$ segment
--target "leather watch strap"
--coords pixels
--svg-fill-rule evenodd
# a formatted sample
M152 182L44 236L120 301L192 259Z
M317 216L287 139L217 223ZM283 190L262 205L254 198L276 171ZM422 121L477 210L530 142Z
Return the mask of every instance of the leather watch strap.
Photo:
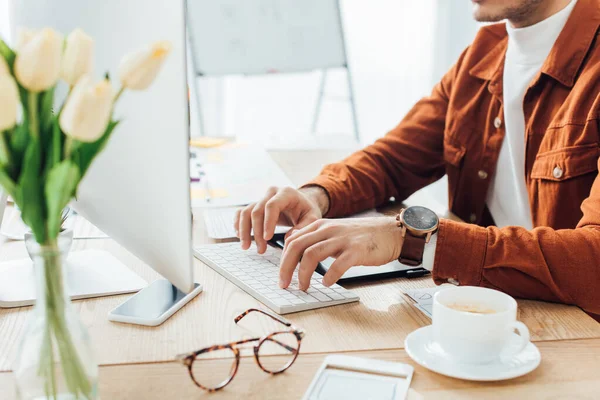
M400 256L398 260L403 264L411 266L416 266L422 264L423 255L426 243L426 237L417 237L407 232L405 236L403 241L402 248Z

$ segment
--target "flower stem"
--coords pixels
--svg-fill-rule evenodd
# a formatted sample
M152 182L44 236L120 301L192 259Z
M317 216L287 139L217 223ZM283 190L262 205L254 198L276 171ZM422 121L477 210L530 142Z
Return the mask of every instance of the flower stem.
M42 351L41 368L48 368L41 375L50 381L46 388L48 398L56 400L57 382L57 377L55 373L55 363L60 362L60 368L62 369L65 382L70 393L78 398L92 398L92 386L79 357L68 328L65 312L65 298L66 294L64 289L61 262L61 256L55 239L46 244L49 249L43 254L45 294L44 298L47 321L47 337L46 344L49 348ZM58 347L59 360L54 358L54 342Z
M31 135L35 138L39 138L39 133L38 110L38 98L39 94L35 92L30 92L28 96L28 106L29 120L29 124Z
M122 86L117 93L114 99L113 103L116 103L119 99L120 97L123 93L125 89L125 88L126 87Z
M64 158L67 159L71 156L72 148L73 144L73 140L71 136L66 136L65 140L64 149Z

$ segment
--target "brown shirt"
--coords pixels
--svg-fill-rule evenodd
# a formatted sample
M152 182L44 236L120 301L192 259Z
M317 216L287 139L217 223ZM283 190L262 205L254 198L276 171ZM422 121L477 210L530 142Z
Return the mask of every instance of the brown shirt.
M374 144L338 163L326 166L318 177L308 184L324 187L330 198L328 217L343 216L382 204L391 197L402 199L447 174L449 183L450 210L470 224L443 220L440 224L433 273L436 284L453 277L463 285L478 285L497 288L517 297L576 304L592 314L600 314L600 181L597 177L600 151L600 0L579 0L537 76L533 80L525 94L523 105L525 120L525 163L523 170L529 197L534 229L489 226L489 216L485 204L487 190L495 169L504 134L503 113L503 68L508 39L504 23L483 27L453 67L434 88L432 94L417 103L398 126Z

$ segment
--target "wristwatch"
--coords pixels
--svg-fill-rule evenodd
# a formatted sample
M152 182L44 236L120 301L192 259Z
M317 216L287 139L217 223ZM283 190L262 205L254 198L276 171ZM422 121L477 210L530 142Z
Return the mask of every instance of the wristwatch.
M437 232L439 225L439 219L433 211L425 207L419 206L413 206L402 210L396 217L398 227L402 228L403 243L401 253L398 259L402 264L416 266L422 263L424 249L433 234Z

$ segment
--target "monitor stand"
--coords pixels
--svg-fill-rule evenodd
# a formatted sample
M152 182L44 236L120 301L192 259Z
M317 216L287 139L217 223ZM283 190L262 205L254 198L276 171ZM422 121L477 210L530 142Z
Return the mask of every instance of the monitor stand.
M149 326L156 326L161 324L196 296L203 290L202 285L195 283L193 289L188 293L183 292L170 283L167 279L158 279L117 307L109 313L108 319L115 322L128 323Z

